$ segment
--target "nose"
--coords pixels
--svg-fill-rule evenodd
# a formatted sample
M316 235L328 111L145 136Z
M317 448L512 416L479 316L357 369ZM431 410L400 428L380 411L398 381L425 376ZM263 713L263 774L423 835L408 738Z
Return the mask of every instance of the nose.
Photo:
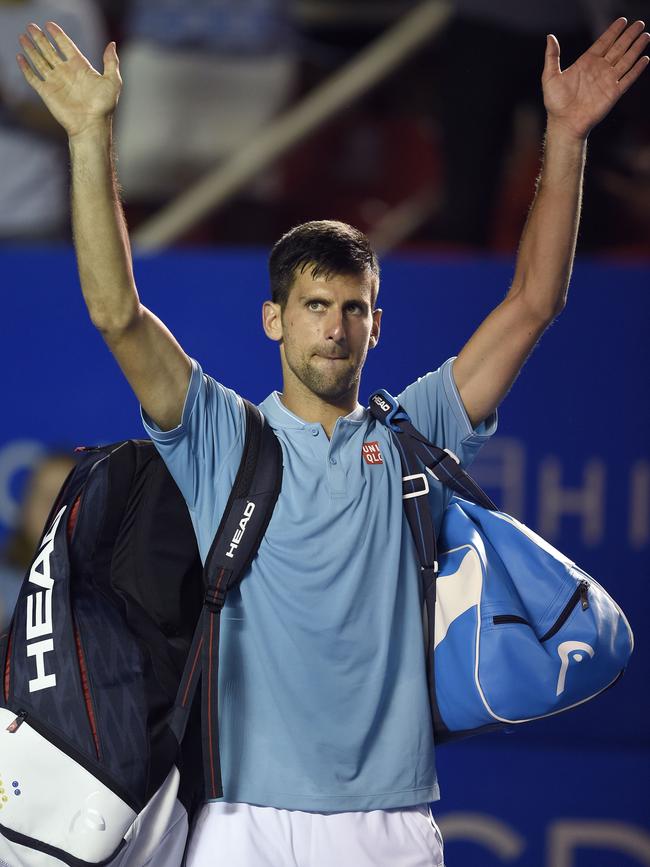
M332 305L333 306L329 309L325 325L326 325L325 337L339 343L345 340L345 335L344 315L342 310Z

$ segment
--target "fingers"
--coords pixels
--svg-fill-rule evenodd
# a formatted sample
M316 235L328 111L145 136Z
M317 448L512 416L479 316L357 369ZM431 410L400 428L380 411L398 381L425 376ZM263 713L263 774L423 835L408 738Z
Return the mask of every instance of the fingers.
M557 39L553 34L549 34L547 37L545 57L544 75L554 75L560 72L560 47Z
M625 29L605 53L604 57L610 64L615 65L625 53L644 28L644 23L641 21L636 21Z
M73 41L58 24L52 21L48 21L45 26L47 32L65 59L70 59L74 54L81 55L81 53Z
M622 17L614 21L610 26L591 47L589 51L603 57L627 27L627 19Z
M117 79L121 81L119 73L119 60L116 49L116 42L111 42L106 48L103 55L104 70L104 74L110 78Z
M27 31L29 35L46 62L52 68L63 61L48 38L37 25L32 23L28 25Z
M650 35L646 32L641 32L627 50L613 66L617 74L619 80L630 71L639 57L647 48L650 41ZM643 29L643 22L638 22L641 26Z
M646 68L650 62L650 58L647 56L643 56L636 62L629 72L622 77L618 82L618 84L621 94L625 93L629 88L639 77Z
M24 55L29 61L33 69L37 72L40 77L44 80L47 74L53 68L45 59L30 37L26 34L21 34L19 38L19 42L23 51Z
M41 78L37 75L35 73L24 56L19 53L16 57L19 67L29 85L37 91L38 91L42 82Z

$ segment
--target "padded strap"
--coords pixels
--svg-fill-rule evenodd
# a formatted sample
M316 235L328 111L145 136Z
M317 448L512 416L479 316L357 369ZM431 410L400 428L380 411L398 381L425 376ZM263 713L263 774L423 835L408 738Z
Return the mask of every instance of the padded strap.
M427 637L427 676L434 731L438 733L446 731L437 706L433 657L435 633L435 617L436 585L439 566L437 559L437 541L428 497L430 477L443 484L462 497L490 510L496 510L496 506L462 467L456 455L431 443L413 426L407 413L389 392L382 389L371 395L369 405L370 413L387 427L399 452L403 475L403 505L417 551L420 564Z
M199 680L202 684L202 719L203 759L207 797L216 798L223 794L221 777L218 732L218 681L220 616L228 591L242 580L256 554L265 533L281 488L282 474L282 452L280 444L272 430L256 407L244 399L246 430L242 459L222 518L204 565L204 603L179 688L172 723L173 730L180 744L183 737Z

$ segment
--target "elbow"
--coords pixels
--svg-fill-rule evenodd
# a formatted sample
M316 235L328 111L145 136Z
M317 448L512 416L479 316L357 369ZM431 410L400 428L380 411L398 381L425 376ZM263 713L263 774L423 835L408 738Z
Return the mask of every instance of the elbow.
M109 336L114 337L124 333L131 329L140 321L141 315L141 305L138 304L119 311L113 310L90 310L90 317L93 324L104 337Z
M567 300L565 293L550 309L547 314L548 316L549 324L554 320L562 313L565 308Z
M555 297L548 299L541 298L538 292L533 293L526 292L525 288L513 289L510 294L511 298L521 304L527 318L543 327L549 326L563 311L567 302L567 291L565 290Z

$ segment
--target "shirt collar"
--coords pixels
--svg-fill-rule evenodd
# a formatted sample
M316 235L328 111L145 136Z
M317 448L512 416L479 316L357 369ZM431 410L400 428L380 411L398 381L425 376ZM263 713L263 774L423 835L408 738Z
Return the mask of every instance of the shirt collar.
M297 429L301 429L313 425L299 417L286 408L282 402L280 392L274 391L260 404L260 408L263 413L273 428ZM366 420L367 410L359 403L356 408L342 419L354 423L360 423Z

